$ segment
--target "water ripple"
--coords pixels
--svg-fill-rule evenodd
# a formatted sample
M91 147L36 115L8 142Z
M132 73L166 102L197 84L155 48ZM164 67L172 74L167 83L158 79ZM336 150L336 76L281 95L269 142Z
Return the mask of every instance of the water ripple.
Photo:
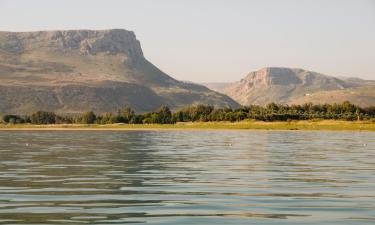
M115 132L0 132L0 224L115 224L138 223L169 224L341 224L375 224L375 194L375 134L364 132L290 132L268 131L227 131Z

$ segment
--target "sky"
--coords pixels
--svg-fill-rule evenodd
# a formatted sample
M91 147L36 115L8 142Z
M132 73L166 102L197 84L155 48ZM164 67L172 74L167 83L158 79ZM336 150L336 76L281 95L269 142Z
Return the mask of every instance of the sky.
M252 71L271 66L301 68L335 76L359 77L367 79L375 79L375 0L131 0L11 0L0 0L0 31L20 31L78 29L100 29L121 28L134 31L141 43L146 58L166 73L180 80L198 82L230 82L239 80Z

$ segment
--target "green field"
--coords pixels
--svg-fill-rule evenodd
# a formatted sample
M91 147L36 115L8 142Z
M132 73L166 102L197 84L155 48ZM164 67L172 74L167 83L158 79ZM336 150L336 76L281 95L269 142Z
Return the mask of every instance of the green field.
M22 124L9 125L0 124L0 130L152 130L175 129L187 130L192 129L192 130L203 129L232 129L247 130L245 129L254 130L329 130L345 130L368 131L375 131L375 122L365 121L348 121L326 120L320 121L302 121L280 122L247 121L230 123L232 122L192 122L172 124L108 124L104 125L94 124L90 125L82 124L62 124L44 125Z

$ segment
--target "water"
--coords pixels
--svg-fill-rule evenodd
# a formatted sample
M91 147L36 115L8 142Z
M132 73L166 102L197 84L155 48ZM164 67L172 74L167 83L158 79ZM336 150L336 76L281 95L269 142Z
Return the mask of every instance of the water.
M145 132L141 131L111 132L107 131L69 132L0 132L0 224L119 224L132 223L167 224L343 224L375 224L375 133L352 132L212 131L173 131Z

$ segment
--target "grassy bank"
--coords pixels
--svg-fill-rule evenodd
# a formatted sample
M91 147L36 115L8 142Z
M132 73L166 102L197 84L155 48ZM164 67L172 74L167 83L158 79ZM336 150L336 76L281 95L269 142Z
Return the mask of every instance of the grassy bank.
M375 123L367 121L348 121L326 120L320 121L302 121L280 122L247 121L230 123L232 122L201 122L169 124L108 124L104 125L94 124L90 125L82 124L62 124L44 125L22 124L9 125L0 124L0 130L153 130L174 129L185 130L193 129L191 130L202 129L233 129L246 130L244 129L254 130L258 129L263 130L342 130L365 131L375 131Z

